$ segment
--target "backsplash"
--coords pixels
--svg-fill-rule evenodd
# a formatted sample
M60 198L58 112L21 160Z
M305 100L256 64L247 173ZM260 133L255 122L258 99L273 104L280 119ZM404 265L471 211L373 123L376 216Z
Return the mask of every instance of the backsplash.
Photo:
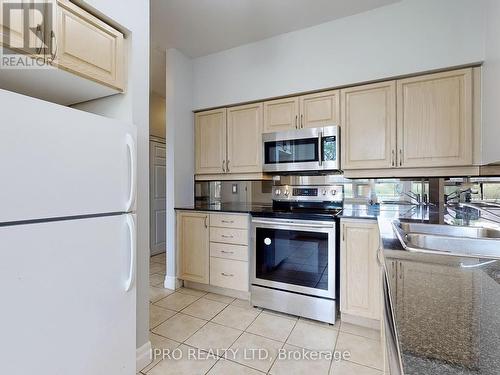
M414 203L419 199L425 202L429 200L429 182L440 182L444 193L449 197L449 201L458 201L458 193L470 189L470 191L460 194L460 200L485 200L500 203L500 177L476 178L416 179L346 179L339 175L328 176L328 183L344 185L344 202L348 204L353 203L363 204L370 203L389 203L393 202ZM225 203L234 202L260 204L272 204L271 188L273 184L289 184L288 177L282 177L272 181L196 181L195 186L195 198L197 202ZM315 185L314 181L308 182L308 176L300 183Z

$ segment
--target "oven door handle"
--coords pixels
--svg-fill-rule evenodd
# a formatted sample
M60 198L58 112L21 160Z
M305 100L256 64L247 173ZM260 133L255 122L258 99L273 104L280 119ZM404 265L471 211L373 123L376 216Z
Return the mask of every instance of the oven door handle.
M330 229L334 228L334 222L330 225L326 224L315 224L291 222L286 221L284 222L271 221L261 220L252 220L253 223L269 225L291 226L295 227L312 228L319 228Z

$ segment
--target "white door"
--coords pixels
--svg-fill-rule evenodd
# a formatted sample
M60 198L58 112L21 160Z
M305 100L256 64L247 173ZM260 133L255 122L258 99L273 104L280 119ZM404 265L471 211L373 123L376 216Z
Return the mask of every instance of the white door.
M151 141L150 144L150 205L151 216L150 221L150 246L152 255L166 251L166 151L165 144L155 141Z
M100 116L6 91L0 89L0 100L2 111L0 131L0 174L1 178L0 199L0 223L5 222L117 212L134 211L135 181L135 138L136 131L135 126Z
M1 297L0 324L1 339L0 344L0 374L19 375L33 374L46 375L135 375L136 355L136 289L134 283L135 264L131 261L135 250L135 232L132 215L116 215L85 219L59 221L0 227L0 293ZM127 292L129 278L133 282Z

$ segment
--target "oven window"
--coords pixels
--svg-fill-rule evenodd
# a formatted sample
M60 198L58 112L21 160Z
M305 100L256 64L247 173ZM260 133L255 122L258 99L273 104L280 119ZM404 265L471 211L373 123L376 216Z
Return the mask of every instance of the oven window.
M334 136L329 136L327 137L323 137L322 140L322 149L323 153L322 158L323 161L335 161L336 159L336 137Z
M318 138L309 138L307 139L303 139L280 141L264 142L265 154L265 163L268 164L289 163L306 162L318 162Z
M256 278L324 290L328 290L328 234L302 231L261 228L256 228Z

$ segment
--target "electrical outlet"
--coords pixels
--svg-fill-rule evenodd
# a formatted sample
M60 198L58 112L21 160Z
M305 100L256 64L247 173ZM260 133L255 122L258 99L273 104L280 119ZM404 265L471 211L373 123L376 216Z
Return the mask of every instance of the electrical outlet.
M233 194L237 194L238 192L238 185L236 184L232 184L232 192Z

